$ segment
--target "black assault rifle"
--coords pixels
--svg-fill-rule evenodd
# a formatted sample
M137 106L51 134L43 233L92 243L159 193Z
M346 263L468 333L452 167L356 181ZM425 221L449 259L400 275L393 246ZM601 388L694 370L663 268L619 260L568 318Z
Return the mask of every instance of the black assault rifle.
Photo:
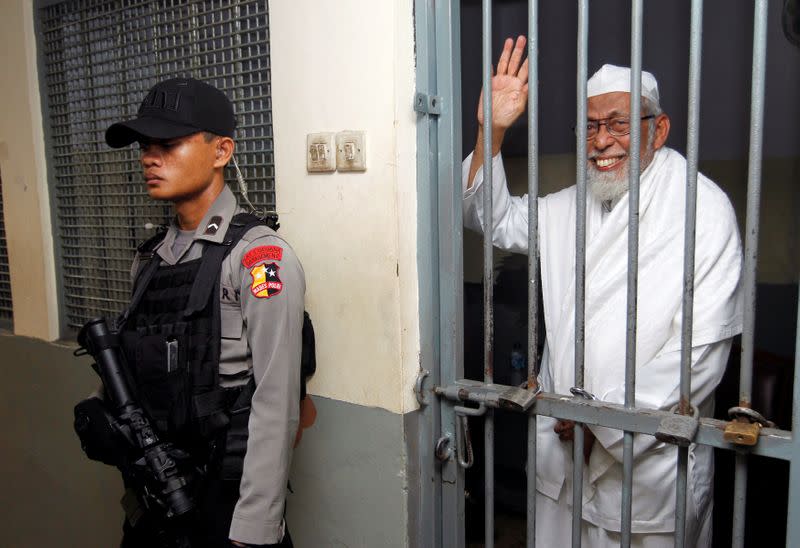
M104 318L95 318L86 323L80 331L77 338L80 346L95 359L97 372L101 378L111 413L110 422L111 430L125 441L128 446L122 452L130 456L129 463L117 463L124 474L136 476L128 479L134 481L137 494L146 509L158 510L166 519L177 518L190 512L194 505L190 494L191 478L181 473L174 456L180 454L169 441L160 440L143 409L134 399L124 371L117 335L111 332ZM84 442L80 429L87 426L78 423L82 420L88 420L87 415L79 415L76 407L76 430ZM173 538L170 545L189 546L186 542Z

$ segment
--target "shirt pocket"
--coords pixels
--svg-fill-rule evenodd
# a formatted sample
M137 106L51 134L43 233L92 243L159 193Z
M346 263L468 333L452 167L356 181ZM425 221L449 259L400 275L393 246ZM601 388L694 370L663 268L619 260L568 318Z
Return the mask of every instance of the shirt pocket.
M241 339L243 330L243 320L240 306L236 304L221 303L220 307L221 329L221 337L227 339Z
M241 310L239 303L221 303L220 308L221 329L220 352L220 362L219 371L222 376L235 376L243 374L248 368L248 345Z

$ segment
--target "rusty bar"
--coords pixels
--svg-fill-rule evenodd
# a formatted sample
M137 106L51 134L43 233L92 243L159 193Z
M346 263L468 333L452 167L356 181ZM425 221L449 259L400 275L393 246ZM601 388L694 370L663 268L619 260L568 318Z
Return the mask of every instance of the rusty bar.
M484 160L483 165L484 184L489 185L483 193L484 228L483 249L484 273L483 277L484 333L484 382L493 383L493 342L494 320L493 297L493 218L492 189L493 185L492 166L492 64L491 32L492 26L492 0L483 0L482 7L483 99ZM494 430L493 411L486 413L484 433L485 461L485 506L484 510L485 532L485 547L490 548L494 547Z
M735 474L733 500L734 505L733 516L733 520L732 548L744 548L745 521L746 497L746 489L748 472L747 463L747 455L736 452L734 474Z
M538 289L540 281L538 277L538 197L539 190L538 171L538 112L539 108L538 87L538 0L529 0L528 23L528 132L528 214L529 224L528 247L528 271L529 275L528 294L528 389L537 390L536 368L538 361ZM537 419L535 414L530 414L528 420L527 434L528 438L527 450L526 483L527 498L526 517L526 543L528 548L535 548L536 515L536 451Z
M576 196L576 253L575 276L575 343L574 385L583 389L584 379L585 326L585 273L586 251L586 209L587 141L586 137L588 61L588 36L589 14L588 0L579 0L578 5L577 61L576 148L576 173L577 177ZM581 548L583 470L583 454L584 436L581 424L575 424L573 441L572 544L573 548Z
M748 165L748 181L743 282L745 293L742 340L740 383L740 406L749 408L751 401L753 348L756 299L756 276L759 228L759 212L761 188L761 173L765 76L766 62L766 30L767 4L766 0L758 0L755 5L754 24L752 80L751 85L751 112L750 141Z
M756 304L756 276L759 229L759 212L761 188L761 173L766 56L767 0L756 0L754 8L752 77L751 91L750 143L748 165L748 177L743 284L745 291L740 376L740 385L739 406L750 407L751 402L754 336ZM733 547L739 548L744 546L747 469L747 456L737 453L735 468L733 529Z
M575 312L575 385L582 388L584 379L585 321L585 269L586 247L586 212L587 144L586 132L587 108L588 50L588 0L579 0L578 23L577 95L576 122L576 221Z
M700 80L702 42L702 0L692 0L691 9L688 103L687 158L687 181L685 209L683 297L682 304L682 333L679 413L685 415L691 413L691 378L690 373L692 349L693 311L696 232L696 211L699 137ZM688 447L678 447L676 482L675 541L675 548L683 548L685 544L688 470Z
M641 123L632 123L631 128L630 141L628 251L627 308L627 327L625 377L625 407L635 408L636 323L637 311L639 219L640 142L641 138ZM638 121L641 117L642 25L642 0L634 0L632 4L631 23L631 85L630 118ZM631 543L633 458L633 433L626 431L623 438L623 478L621 512L621 547L629 548Z
M538 8L538 0L529 0L528 59L529 64L528 73L529 88L528 93L528 154L527 158L528 172L528 277L528 351L527 355L528 377L527 385L529 389L537 389L536 368L538 360L538 290L540 282L538 268L539 243L538 238L538 215L539 171L538 155L539 151L538 136L538 112L539 108L538 91L538 35L537 30Z
M484 378L487 383L493 382L493 329L494 325L493 308L493 251L492 238L493 230L492 153L492 130L491 121L492 117L491 62L491 0L483 0L483 122L484 140L483 147L484 157L483 168L484 184L489 185L483 193L483 220L484 226L483 235L483 281L484 329Z

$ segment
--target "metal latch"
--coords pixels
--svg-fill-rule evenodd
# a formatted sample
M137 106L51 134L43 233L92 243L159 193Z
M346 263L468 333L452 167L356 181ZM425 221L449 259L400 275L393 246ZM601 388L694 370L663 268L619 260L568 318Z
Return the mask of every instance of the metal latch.
M738 407L733 407L728 411L731 421L726 425L723 436L726 441L738 445L753 446L757 444L761 429L763 427L771 428L775 426L773 422L769 421L756 411L747 407L740 406Z
M485 414L487 408L484 404L480 404L478 408L473 408L462 406L455 406L454 409L456 413L456 450L457 462L462 468L467 469L471 467L474 463L474 458L468 421L468 416L481 416Z
M461 406L455 406L454 409L456 413L456 442L455 447L451 447L452 437L448 434L443 436L438 439L435 447L435 456L440 462L444 462L455 456L457 461L458 465L465 469L471 468L474 463L474 458L468 421L468 416L480 416L486 413L486 406L482 404L477 408Z
M485 383L464 379L460 379L454 384L447 387L434 387L434 393L451 401L464 402L470 402L484 405L489 408L500 408L523 413L527 412L533 405L540 390L534 391L512 386Z
M455 454L459 465L466 470L474 464L474 459L468 421L469 416L483 416L488 408L501 408L525 413L535 402L536 396L541 390L533 391L511 386L490 384L462 379L458 381L453 385L443 388L438 386L433 389L434 393L452 401L478 403L477 408L460 405L453 406L456 414L456 443Z
M436 458L443 462L455 456L459 466L466 469L470 468L474 462L474 458L468 421L469 416L483 416L488 408L500 408L525 413L532 407L541 388L534 391L512 386L482 383L477 381L462 379L447 387L434 386L432 390L434 394L452 401L478 403L478 408L461 405L454 406L456 417L456 434L455 447L451 447L452 439L450 435L443 436L437 440L435 451ZM420 405L427 405L425 381L431 374L423 369L418 375L415 385L415 393Z

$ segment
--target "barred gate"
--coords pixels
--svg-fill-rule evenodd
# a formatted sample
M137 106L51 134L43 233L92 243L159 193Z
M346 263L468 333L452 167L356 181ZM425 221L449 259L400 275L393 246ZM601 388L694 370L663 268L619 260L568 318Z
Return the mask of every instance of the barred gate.
M538 318L537 227L539 98L536 84L528 87L528 191L529 199L528 312L528 380L524 389L493 383L494 269L491 237L483 237L484 382L464 379L461 141L460 3L415 1L417 35L417 93L414 107L420 115L418 128L420 211L431 215L431 227L420 227L421 247L430 246L420 254L422 269L429 268L431 279L421 281L421 299L432 298L433 306L422 319L423 366L415 388L424 419L420 440L420 526L415 541L422 546L464 547L464 470L472 464L467 417L481 417L484 422L485 484L485 546L494 547L494 410L502 407L528 416L527 485L527 546L533 546L538 525L535 520L536 416L546 416L576 421L572 500L581 501L584 438L579 423L624 430L624 465L621 546L630 546L634 434L657 435L659 440L677 444L675 546L684 546L689 442L736 453L732 546L743 547L748 456L757 455L788 461L791 466L786 546L800 546L800 440L789 431L772 428L752 407L753 357L766 62L767 0L754 0L747 208L743 277L744 308L739 395L729 421L690 417L690 367L692 340L694 273L703 0L692 0L689 44L687 170L680 392L682 404L676 412L638 408L634 406L635 381L639 203L638 153L632 155L629 199L627 333L624 406L582 397L585 316L586 202L586 121L589 0L578 0L576 139L577 160L575 386L571 395L540 392L536 379ZM643 0L632 0L630 37L632 120L640 116ZM483 90L491 90L492 1L482 0ZM538 82L538 0L528 0L528 38L529 82ZM484 158L491 158L491 99L488 91L483 107ZM573 510L573 546L581 546L581 503ZM492 226L492 192L483 192L484 226ZM639 150L641 125L631 125L631 150ZM793 407L792 428L800 426L800 406ZM491 162L483 162L484 181L492 181ZM800 382L794 380L793 401L800 401Z

